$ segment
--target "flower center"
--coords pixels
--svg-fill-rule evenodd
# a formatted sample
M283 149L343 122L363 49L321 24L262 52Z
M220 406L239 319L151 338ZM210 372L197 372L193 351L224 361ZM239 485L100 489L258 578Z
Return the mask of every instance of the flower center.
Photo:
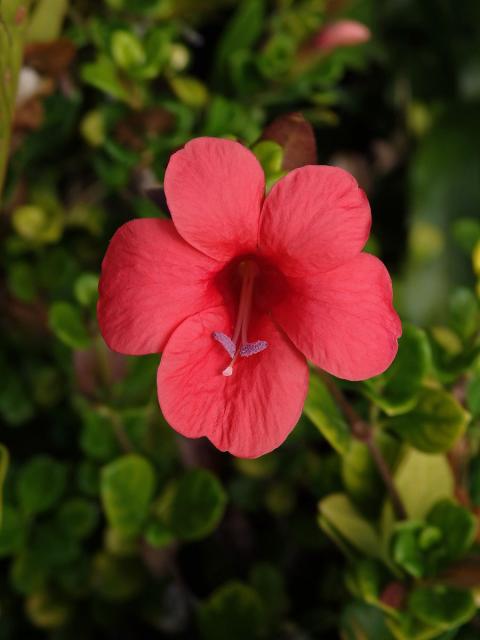
M256 277L258 273L258 268L254 261L250 260L246 260L239 264L240 273L242 282L236 323L233 335L231 338L224 333L216 331L212 333L212 337L222 346L229 355L231 359L230 364L222 371L223 375L228 377L233 374L233 365L238 357L249 357L262 351L268 347L268 343L263 340L258 340L249 344L247 335L251 312L254 283Z

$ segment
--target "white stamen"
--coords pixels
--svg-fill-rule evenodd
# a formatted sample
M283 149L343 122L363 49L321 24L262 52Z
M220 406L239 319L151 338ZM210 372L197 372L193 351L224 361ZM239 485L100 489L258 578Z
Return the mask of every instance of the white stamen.
M247 331L251 313L253 289L255 278L259 269L254 262L248 260L240 264L240 271L242 278L242 282L239 305L237 315L237 320L232 338L222 332L216 331L212 332L212 337L225 349L232 359L230 363L222 372L223 376L230 377L233 375L233 365L238 357L248 357L264 350L268 345L266 341L258 340L252 343L248 343ZM236 345L240 345L238 349Z

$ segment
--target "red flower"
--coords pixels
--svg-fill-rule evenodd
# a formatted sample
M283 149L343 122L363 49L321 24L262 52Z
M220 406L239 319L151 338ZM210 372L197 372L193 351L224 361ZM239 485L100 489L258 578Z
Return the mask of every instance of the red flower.
M314 39L314 46L324 50L329 51L338 47L352 46L364 43L370 40L371 33L368 27L361 23L353 20L340 20L324 27Z
M241 457L256 457L275 449L284 441L300 417L308 386L307 358L326 371L349 380L366 379L384 371L395 357L401 324L392 306L392 286L387 270L376 257L361 252L369 235L371 220L369 203L351 174L330 166L307 166L293 171L277 183L265 199L265 180L262 168L252 153L236 141L198 137L172 156L165 175L165 192L173 220L139 219L127 223L115 233L103 262L98 313L102 335L113 350L135 355L164 351L157 376L159 401L166 420L179 432L189 437L206 436L220 449Z

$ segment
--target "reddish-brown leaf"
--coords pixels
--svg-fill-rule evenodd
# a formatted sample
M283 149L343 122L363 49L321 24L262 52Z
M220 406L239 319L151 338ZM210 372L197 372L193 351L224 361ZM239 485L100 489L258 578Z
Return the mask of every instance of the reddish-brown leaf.
M57 77L65 72L75 57L76 51L74 44L67 38L61 38L52 42L32 43L27 45L25 49L24 58L25 64L32 67L42 74L51 77Z
M15 112L13 123L14 132L35 130L41 127L44 120L44 110L42 102L39 98L32 98L18 107Z
M311 124L305 119L301 113L293 113L277 117L273 122L266 127L261 139L276 141L284 150L284 156L282 168L287 171L307 165L318 163L315 135Z
M387 585L383 591L380 596L380 601L385 605L395 609L401 609L406 597L406 587L402 583L398 582L392 582Z
M116 138L122 144L136 151L142 151L145 147L145 140L152 137L157 136L170 130L174 124L174 116L168 111L160 107L154 107L138 112L133 112L126 118L120 121L116 128Z

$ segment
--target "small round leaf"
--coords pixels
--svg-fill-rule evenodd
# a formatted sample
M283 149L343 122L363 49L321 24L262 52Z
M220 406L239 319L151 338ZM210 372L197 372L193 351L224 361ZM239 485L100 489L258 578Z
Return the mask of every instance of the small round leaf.
M218 525L224 514L227 497L221 484L212 473L203 469L195 469L190 471L179 481L172 499L168 516L168 523L171 529L177 536L186 540L198 539L209 535Z
M254 640L260 637L265 620L265 614L262 602L258 594L251 588L239 582L230 582L219 588L200 609L199 616L199 624L202 637L206 640Z
M464 624L475 615L476 608L472 593L468 590L440 585L417 587L410 595L408 606L411 613L423 623L446 630Z
M32 459L26 464L22 468L19 475L17 489L19 502L25 514L32 515L43 512L49 509L58 502L65 490L67 478L65 465L48 456L39 456Z
M50 307L48 321L50 329L60 340L72 349L83 349L89 346L90 342L90 336L89 336L79 310L71 304L64 302L56 302Z
M435 389L424 389L421 394L415 407L408 413L393 417L385 424L415 448L426 453L438 453L447 451L463 433L469 420L469 415L455 399L451 394L443 390Z
M102 471L101 478L101 496L107 518L112 527L119 530L124 536L132 536L139 533L146 519L153 495L155 484L155 475L151 462L136 454L128 454L107 465Z

